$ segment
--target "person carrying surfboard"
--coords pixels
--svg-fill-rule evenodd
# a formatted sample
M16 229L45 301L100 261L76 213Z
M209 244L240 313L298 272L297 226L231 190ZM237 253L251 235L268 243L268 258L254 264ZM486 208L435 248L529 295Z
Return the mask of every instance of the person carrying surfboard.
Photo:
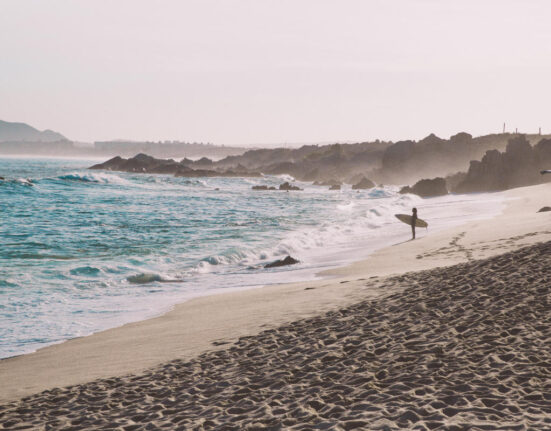
M428 228L428 223L423 220L418 218L417 213L417 209L413 207L412 211L412 215L406 214L395 214L395 217L403 223L407 224L407 225L411 226L412 230L412 241L416 236L415 227L423 227Z
M412 210L411 224L412 230L412 240L415 239L415 229L418 217L417 214L417 209L414 207Z

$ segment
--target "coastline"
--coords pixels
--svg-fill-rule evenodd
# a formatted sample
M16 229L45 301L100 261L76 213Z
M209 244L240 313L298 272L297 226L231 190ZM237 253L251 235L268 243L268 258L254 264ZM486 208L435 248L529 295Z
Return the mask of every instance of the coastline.
M265 329L273 329L285 324L348 306L366 299L379 299L397 292L402 287L388 288L383 277L462 263L485 258L538 242L551 239L551 232L548 228L548 214L536 212L549 202L550 185L546 184L511 190L503 193L510 198L503 213L493 219L476 221L429 235L414 241L408 241L376 251L367 259L348 266L323 272L331 278L200 297L175 306L173 310L159 317L126 325L41 349L37 352L0 361L0 377L4 383L0 392L0 402L6 402L50 388L84 383L95 379L137 373L171 360L189 360L204 352L226 348L240 337L254 335ZM367 278L371 287L364 286Z

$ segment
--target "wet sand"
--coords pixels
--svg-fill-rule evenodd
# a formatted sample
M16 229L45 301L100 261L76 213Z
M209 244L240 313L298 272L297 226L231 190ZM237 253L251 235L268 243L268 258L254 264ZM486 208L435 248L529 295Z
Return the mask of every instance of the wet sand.
M43 349L31 355L0 361L1 396L5 403L0 409L0 425L7 429L286 429L506 429L551 428L551 313L549 301L551 290L551 225L548 213L536 213L551 191L547 185L507 191L512 200L504 214L491 221L482 221L380 251L365 261L337 271L339 278L201 298L185 303L163 316ZM63 390L52 387L74 385Z

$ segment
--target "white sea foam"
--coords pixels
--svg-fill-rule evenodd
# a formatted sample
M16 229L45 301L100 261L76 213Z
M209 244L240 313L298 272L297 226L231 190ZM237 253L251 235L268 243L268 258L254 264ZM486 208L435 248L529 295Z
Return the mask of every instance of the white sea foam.
M127 180L115 174L112 174L100 172L88 172L84 173L80 172L73 172L57 177L61 180L86 182L93 183L111 184L122 185L130 185L131 183Z

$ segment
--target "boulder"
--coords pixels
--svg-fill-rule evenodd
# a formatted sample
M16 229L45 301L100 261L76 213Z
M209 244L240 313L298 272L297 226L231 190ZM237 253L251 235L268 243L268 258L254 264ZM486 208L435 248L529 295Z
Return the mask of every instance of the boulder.
M363 177L360 181L352 186L352 190L369 189L375 187L375 184L370 180L365 177Z
M252 186L252 190L262 190L260 191L267 190L276 190L276 188L272 186L268 187L267 185L258 185L256 186Z
M341 190L341 185L333 185L328 189L331 190Z
M299 263L299 261L295 259L290 256L288 256L283 259L275 261L271 263L265 265L264 268L271 268L284 266L291 265Z
M288 182L285 182L279 186L279 190L296 191L300 191L303 189L301 189L297 186L292 185Z
M440 177L432 179L424 179L419 181L412 187L407 186L402 188L400 191L401 194L410 193L418 195L422 197L431 197L440 196L448 194L448 192L445 179Z

